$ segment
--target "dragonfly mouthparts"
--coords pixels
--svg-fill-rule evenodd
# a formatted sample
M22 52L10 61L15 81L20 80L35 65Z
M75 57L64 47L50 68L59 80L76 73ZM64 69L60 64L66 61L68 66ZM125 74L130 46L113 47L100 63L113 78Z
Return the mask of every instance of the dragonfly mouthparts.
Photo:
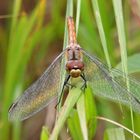
M74 78L76 78L80 76L81 74L81 70L79 69L73 69L70 71L70 75Z

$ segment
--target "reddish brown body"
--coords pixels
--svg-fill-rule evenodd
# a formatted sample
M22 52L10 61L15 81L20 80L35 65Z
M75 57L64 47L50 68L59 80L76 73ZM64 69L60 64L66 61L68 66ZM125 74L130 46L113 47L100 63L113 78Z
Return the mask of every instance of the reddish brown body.
M76 39L76 34L75 29L74 22L72 17L68 17L67 21L68 23L68 30L69 36L68 34L69 38L69 45L67 49L67 56L66 54L67 58L66 69L69 74L74 78L75 78L79 77L82 73L82 72L84 69L84 64L82 60L82 58L81 47L77 44Z

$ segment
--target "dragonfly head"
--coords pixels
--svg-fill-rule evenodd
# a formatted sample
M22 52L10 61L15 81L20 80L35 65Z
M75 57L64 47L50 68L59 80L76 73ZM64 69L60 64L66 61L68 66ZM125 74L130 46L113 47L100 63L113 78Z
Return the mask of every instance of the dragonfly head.
M84 65L82 61L78 60L72 60L68 61L66 65L66 69L70 75L74 78L75 78L79 77L84 69Z

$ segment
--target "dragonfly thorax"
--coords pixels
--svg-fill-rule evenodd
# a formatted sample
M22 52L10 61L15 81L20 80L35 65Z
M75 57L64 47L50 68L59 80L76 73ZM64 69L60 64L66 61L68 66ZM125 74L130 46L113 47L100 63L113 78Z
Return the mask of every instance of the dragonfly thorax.
M70 75L74 78L75 78L79 77L84 69L84 65L82 61L78 60L69 60L66 65L66 69Z

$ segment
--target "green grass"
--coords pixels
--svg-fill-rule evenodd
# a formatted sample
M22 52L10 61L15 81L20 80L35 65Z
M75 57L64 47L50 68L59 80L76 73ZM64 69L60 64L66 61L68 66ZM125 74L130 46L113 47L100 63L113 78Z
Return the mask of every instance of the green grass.
M52 1L52 7L47 6L48 1L43 0L36 2L35 6L29 14L28 14L21 8L23 4L21 0L15 0L13 4L12 18L5 19L8 21L7 26L0 27L0 50L2 54L0 57L0 76L2 77L0 80L0 105L1 103L0 112L0 140L20 140L21 136L25 135L23 123L12 123L8 121L8 109L13 100L21 94L32 82L34 78L33 79L28 70L31 63L30 68L39 67L41 62L48 60L47 53L48 55L51 51L53 55L56 50L52 52L51 48L53 45L57 48L66 49L68 42L67 27L66 20L67 16L73 16L75 20L77 38L80 45L92 55L98 56L109 68L117 66L120 69L122 65L122 70L127 74L136 72L138 76L140 71L139 62L140 54L138 53L139 49L139 43L140 33L139 26L135 24L137 21L131 12L131 8L135 8L133 6L120 0L117 1L113 0L108 2L96 0L84 0L86 1L79 0L75 1L69 0L60 2L56 1ZM83 95L80 88L75 88L71 90L63 106L60 110L56 123L52 132L50 132L48 126L43 127L40 136L40 140L45 140L49 137L53 140L58 138L62 132L64 125L69 131L69 135L74 140L80 139L83 140L92 140L96 133L98 125L96 116L103 116L120 123L140 135L140 129L139 124L140 118L138 114L132 112L131 105L129 110L122 106L122 110L119 105L99 98L95 98L93 95L93 91L88 87ZM105 139L113 138L117 140L119 134L119 139L128 139L129 137L135 139L134 135L130 134L114 125L110 125L110 123L106 121L105 129ZM49 15L47 21L45 15ZM22 15L21 16L17 18L18 15ZM113 127L116 129L109 129ZM131 110L131 117L130 114L130 109Z
M118 37L120 48L121 57L122 71L127 74L128 74L128 66L127 55L126 40L125 29L123 16L122 5L122 1L120 0L117 1L113 0L113 4L115 13L116 25L117 25ZM132 130L135 131L134 128L134 118L132 108L130 103L130 112L131 116ZM129 82L127 79L126 84L127 82L127 87L129 90ZM135 140L135 136L133 134L133 140Z

